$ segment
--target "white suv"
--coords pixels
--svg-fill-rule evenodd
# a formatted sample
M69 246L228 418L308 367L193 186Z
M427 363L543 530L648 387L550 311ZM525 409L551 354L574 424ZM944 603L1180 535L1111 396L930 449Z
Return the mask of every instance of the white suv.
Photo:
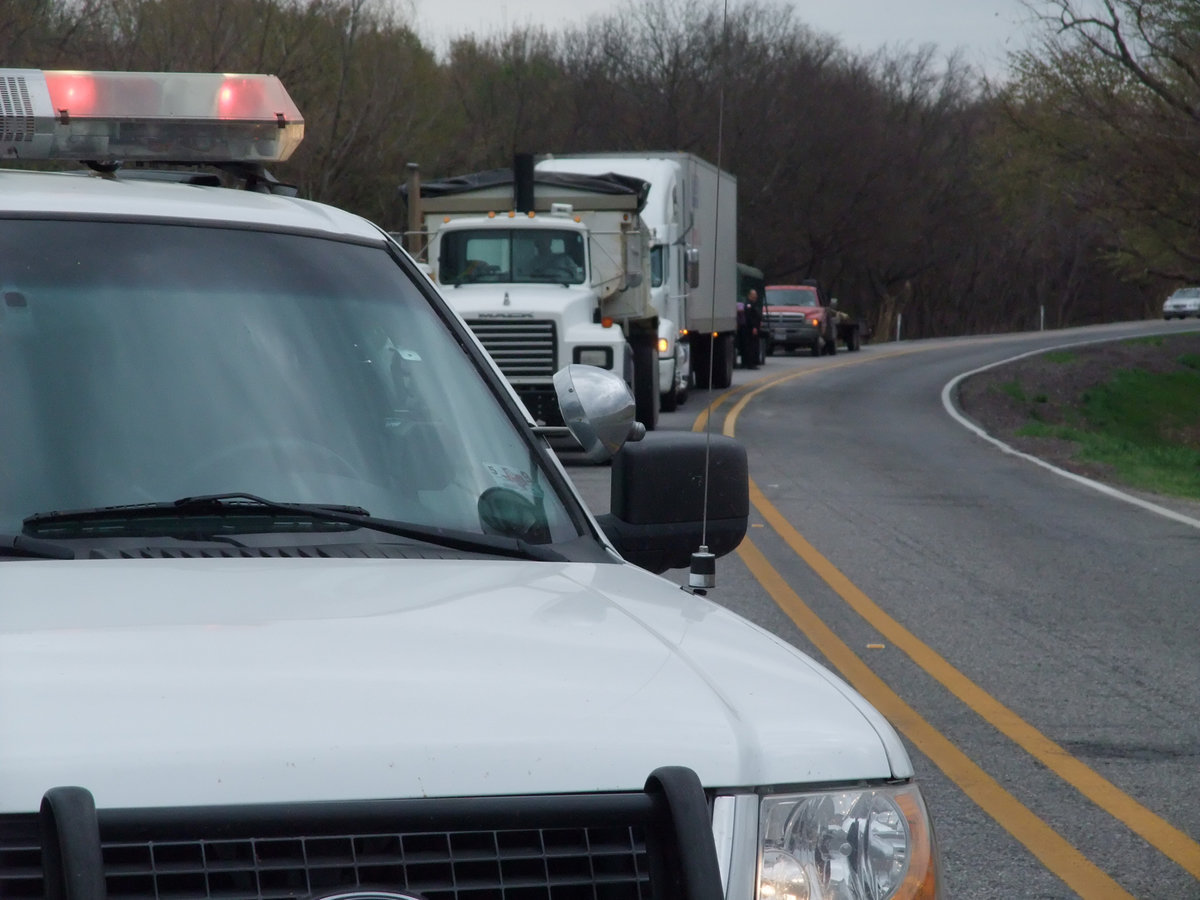
M556 380L573 432L593 459L613 458L613 514L589 515L551 449L473 336L393 238L355 215L295 198L260 167L292 152L303 120L273 77L0 71L0 146L8 159L83 159L86 172L0 171L0 897L10 898L422 898L426 900L738 900L938 897L937 848L907 753L890 725L848 686L792 646L653 572L687 564L706 533L698 570L742 539L748 514L745 451L732 441L681 433L644 435L632 419L632 397L612 373L571 365ZM154 160L215 163L221 175L138 167ZM706 531L695 489L707 455L713 461Z

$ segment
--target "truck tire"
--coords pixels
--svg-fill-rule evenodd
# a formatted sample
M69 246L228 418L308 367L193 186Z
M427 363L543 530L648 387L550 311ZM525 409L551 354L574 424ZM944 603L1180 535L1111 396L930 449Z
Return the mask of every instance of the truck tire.
M660 412L671 412L675 411L678 405L677 363L672 366L671 379L671 386L669 390L661 395Z
M696 337L690 344L692 380L695 388L705 390L709 388L710 367L709 363L711 338L707 335Z
M635 336L630 340L633 350L633 392L635 401L636 419L649 431L654 430L657 426L660 397L658 389L658 362L656 337Z
M818 337L811 346L810 351L812 356L815 357L822 355L823 349L822 340Z
M726 389L732 385L735 353L734 339L732 334L727 333L718 335L713 341L714 355L712 380L714 389Z
M856 325L849 329L847 337L847 350L853 352L861 349L861 338L859 329Z

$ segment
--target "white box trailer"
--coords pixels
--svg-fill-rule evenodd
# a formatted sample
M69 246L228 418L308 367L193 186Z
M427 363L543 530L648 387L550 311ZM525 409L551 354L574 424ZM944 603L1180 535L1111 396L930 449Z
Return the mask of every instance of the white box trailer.
M588 175L613 173L643 180L651 186L641 215L651 232L651 299L659 314L659 374L662 409L671 411L684 396L689 383L701 388L726 388L732 383L737 319L737 178L693 154L677 152L650 153L606 153L554 156L537 161L538 172L570 172Z

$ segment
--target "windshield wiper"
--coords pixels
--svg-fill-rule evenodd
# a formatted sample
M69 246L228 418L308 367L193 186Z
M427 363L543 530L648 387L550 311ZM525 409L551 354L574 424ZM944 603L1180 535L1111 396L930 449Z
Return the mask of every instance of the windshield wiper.
M562 558L557 552L518 539L421 525L374 517L362 507L273 501L250 493L234 492L186 497L173 501L33 514L22 521L27 534L64 539L102 536L163 536L163 525L170 521L188 524L183 530L191 536L207 535L215 529L196 529L195 525L206 518L260 518L269 513L272 519L289 516L313 523L329 523L370 530L452 549L527 559L557 560ZM165 529L169 535L181 529ZM281 530L269 527L264 533ZM160 528L152 527L157 520Z

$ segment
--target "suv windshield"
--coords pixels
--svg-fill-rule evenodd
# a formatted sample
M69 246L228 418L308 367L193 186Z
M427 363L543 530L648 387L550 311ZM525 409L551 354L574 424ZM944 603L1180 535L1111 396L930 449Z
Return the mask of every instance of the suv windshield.
M496 508L535 518L536 526L513 536L541 543L573 539L581 533L534 460L535 452L519 433L452 335L388 250L298 234L157 223L5 220L0 229L0 532L19 532L26 517L48 511L154 503L192 496L238 492L276 501L356 507L376 517L463 532L496 534Z

